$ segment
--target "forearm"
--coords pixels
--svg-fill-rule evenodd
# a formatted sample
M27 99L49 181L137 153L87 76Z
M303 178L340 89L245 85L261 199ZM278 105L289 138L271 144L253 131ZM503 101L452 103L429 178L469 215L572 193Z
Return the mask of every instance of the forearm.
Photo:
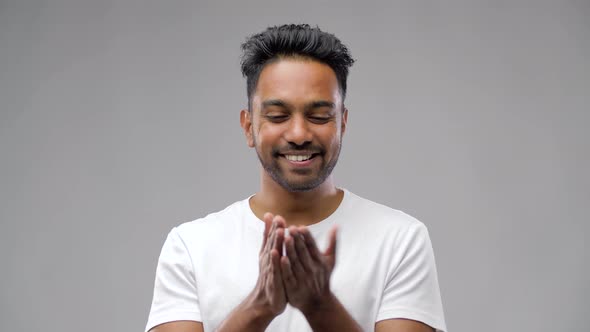
M362 332L362 329L333 294L329 294L331 295L325 303L309 310L309 311L303 313L307 320L313 331L332 332Z
M257 304L255 299L249 296L239 306L234 309L222 323L216 331L219 332L232 332L236 331L253 332L264 332L275 316L272 314L262 306Z

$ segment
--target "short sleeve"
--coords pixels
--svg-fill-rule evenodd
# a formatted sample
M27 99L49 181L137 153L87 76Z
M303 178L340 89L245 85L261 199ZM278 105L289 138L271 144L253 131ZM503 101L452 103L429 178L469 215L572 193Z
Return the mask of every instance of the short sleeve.
M400 256L399 263L390 268L376 321L398 318L410 319L422 322L434 328L438 331L446 331L446 327L439 287L434 255L428 232L424 224L417 221L410 225L395 249Z
M153 299L149 316L145 331L148 331L155 326L168 322L181 320L202 321L194 271L192 261L186 246L175 227L168 235L160 254L157 266L154 286Z

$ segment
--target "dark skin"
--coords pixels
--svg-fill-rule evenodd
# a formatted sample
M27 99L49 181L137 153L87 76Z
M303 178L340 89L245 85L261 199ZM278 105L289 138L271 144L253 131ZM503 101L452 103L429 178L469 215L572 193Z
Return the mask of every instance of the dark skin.
M242 110L240 120L249 146L255 148L262 162L273 169L283 183L279 183L263 167L261 178L261 189L250 201L251 210L266 224L259 256L259 277L253 290L228 316L216 331L264 331L273 319L284 311L287 303L301 311L314 331L363 331L342 305L330 289L330 277L337 261L337 228L331 229L327 250L320 251L307 226L321 221L334 212L342 200L343 192L336 188L331 174L322 179L321 183L310 190L298 191L291 189L307 185L321 177L322 169L337 160L342 136L345 132L348 112L344 107L335 75L330 67L312 60L287 58L268 65L262 70L255 93L252 97L252 110ZM404 319L388 319L375 323L375 332L434 332L431 327L420 322ZM155 332L203 332L202 322L177 321L159 325L151 330ZM287 147L309 146L309 152L323 152L315 154L312 161L304 165L288 160L287 155L294 152ZM287 254L282 255L283 245Z

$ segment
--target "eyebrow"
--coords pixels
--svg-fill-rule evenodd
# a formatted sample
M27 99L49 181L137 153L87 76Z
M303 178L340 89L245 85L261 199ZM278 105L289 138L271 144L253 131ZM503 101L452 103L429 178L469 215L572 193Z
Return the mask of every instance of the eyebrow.
M281 100L277 99L269 99L271 100L266 100L262 102L262 107L263 109L271 106L276 106L284 108L291 108L288 104Z
M321 100L319 101L315 101L308 104L305 107L306 110L309 110L317 108L327 107L331 109L333 109L336 107L335 103L328 101Z
M326 107L333 109L337 106L331 101L322 100L314 101L309 103L304 106L304 109L307 111L317 108ZM272 106L276 106L281 107L287 109L293 109L292 105L289 104L279 99L269 99L271 100L266 100L262 102L262 109Z

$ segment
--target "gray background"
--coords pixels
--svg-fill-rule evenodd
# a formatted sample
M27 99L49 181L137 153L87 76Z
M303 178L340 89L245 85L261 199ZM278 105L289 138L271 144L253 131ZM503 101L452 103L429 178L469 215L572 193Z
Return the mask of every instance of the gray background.
M589 232L590 165L588 125L590 120L590 1L396 1L377 3L353 1L69 1L0 1L0 331L141 331L148 316L157 257L169 228L217 210L258 190L258 163L253 150L248 149L238 124L239 110L246 105L245 83L239 72L239 46L246 36L270 25L292 22L314 23L342 38L357 60L349 78L349 125L336 175L338 184L366 197L410 213L428 225L434 247L448 326L451 331L585 331L590 324L589 253L585 239Z

